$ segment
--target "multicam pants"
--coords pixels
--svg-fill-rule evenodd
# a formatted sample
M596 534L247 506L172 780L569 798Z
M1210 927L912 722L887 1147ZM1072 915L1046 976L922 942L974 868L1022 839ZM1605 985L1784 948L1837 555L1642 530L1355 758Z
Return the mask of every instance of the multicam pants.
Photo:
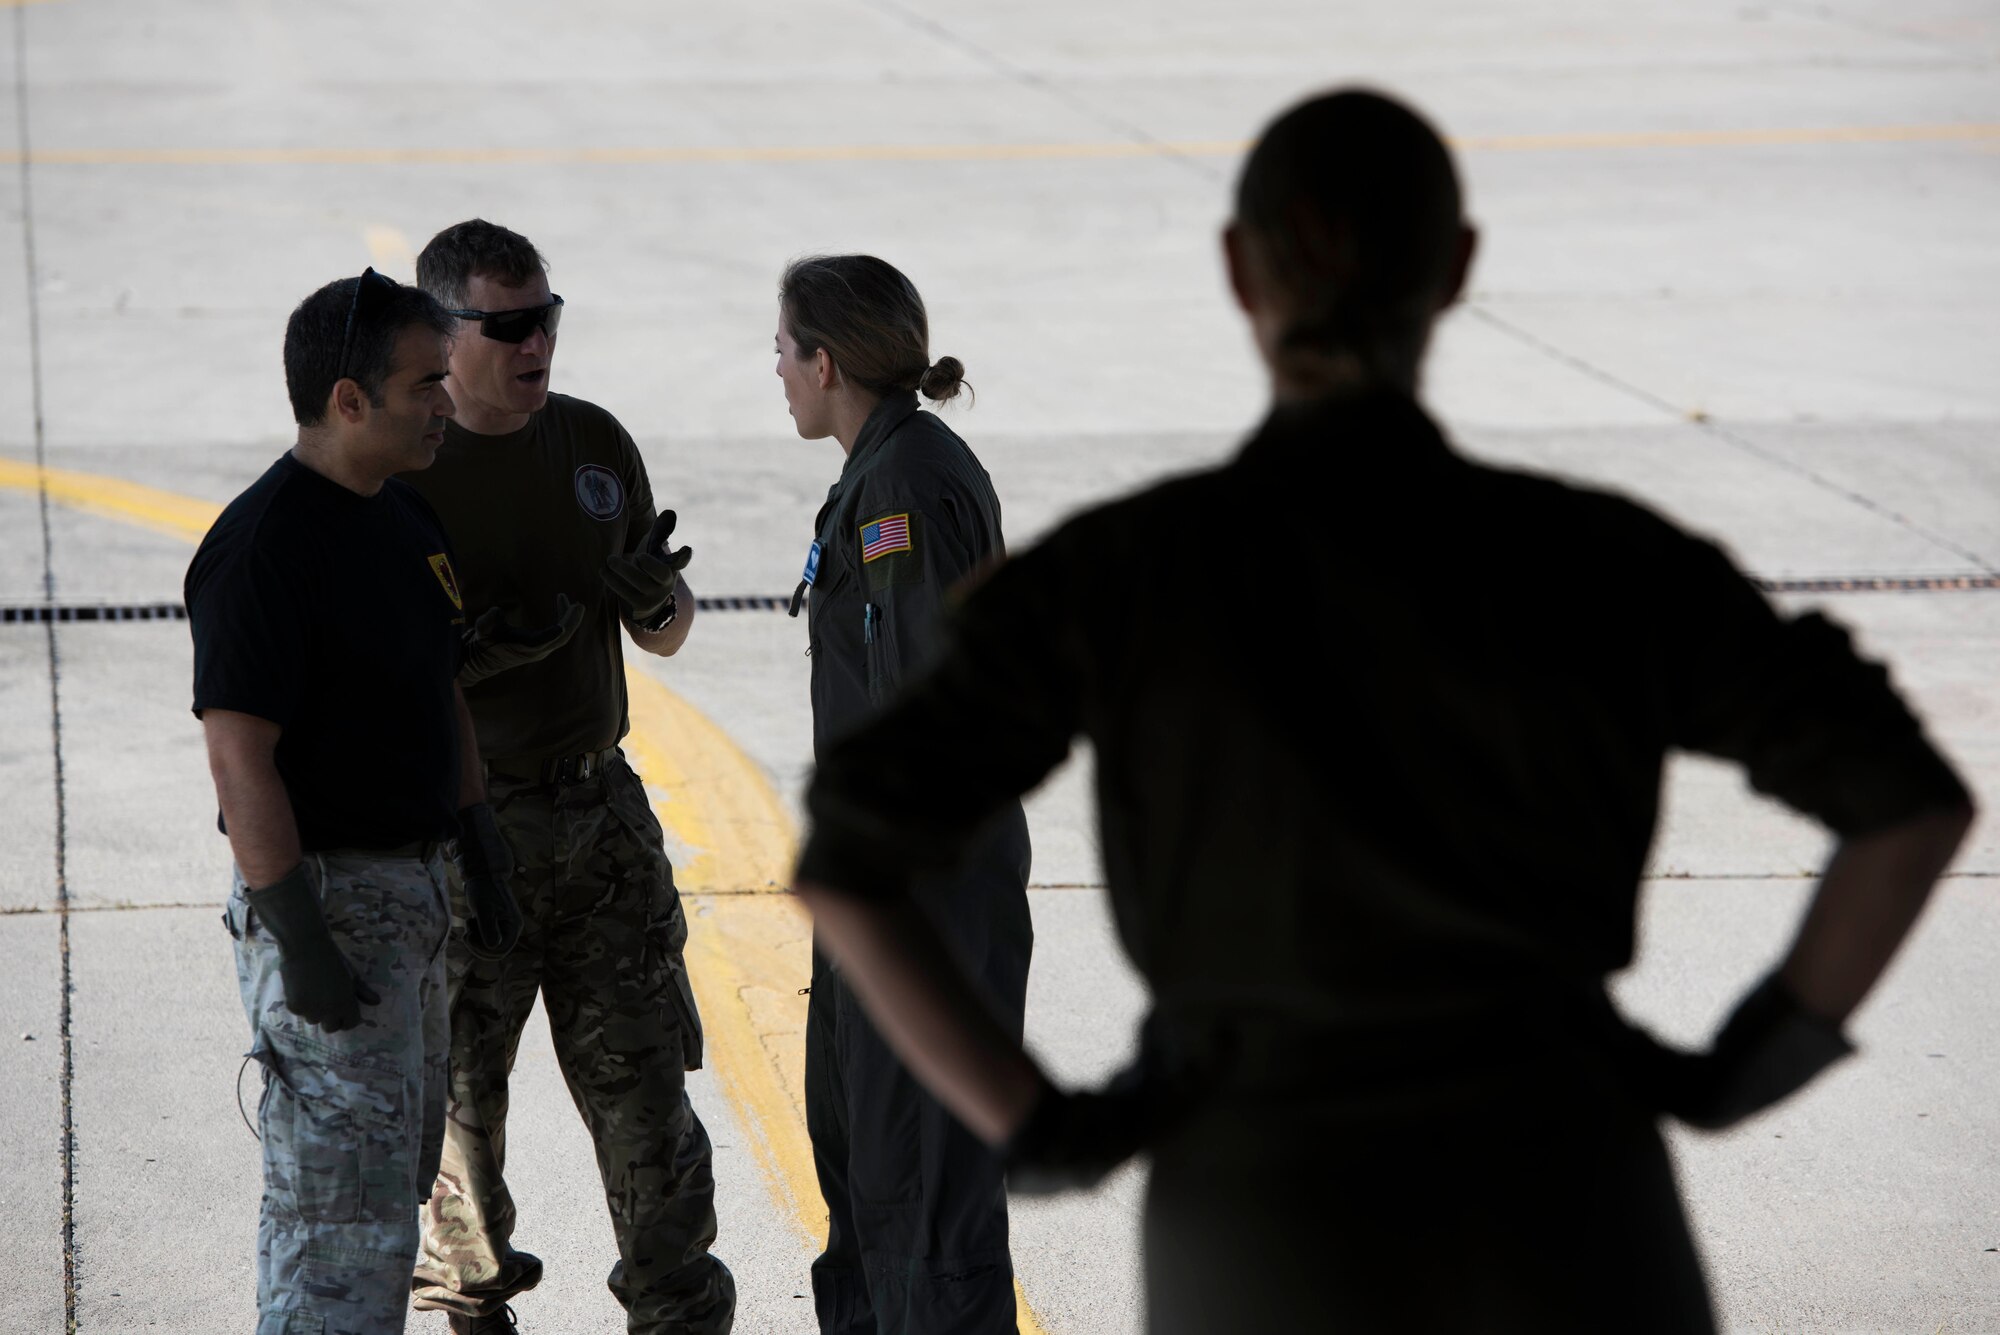
M541 1261L511 1246L517 1211L503 1178L509 1074L538 991L544 1001L562 1074L593 1139L620 1255L608 1278L634 1335L728 1332L733 1322L734 1282L727 1268L708 1251L716 1235L710 1141L686 1096L684 1073L701 1065L701 1028L682 959L687 930L658 825L639 779L617 755L595 778L559 787L489 774L489 798L517 863L512 888L526 921L519 942L502 961L476 960L462 946L466 907L454 876L452 943L448 951L451 1004L451 1098L442 1167L423 1221L423 1247L414 1282L416 1307L486 1315L541 1280Z
M328 853L306 857L334 940L354 971L381 999L361 1008L361 1025L334 1034L298 1019L284 1006L278 947L248 906L239 873L223 917L234 940L238 980L265 1083L258 1116L263 1156L264 1192L259 1226L257 1335L395 1335L405 1329L408 1268L418 1249L418 1209L437 1168L443 1135L447 1051L444 943L449 926L442 859Z

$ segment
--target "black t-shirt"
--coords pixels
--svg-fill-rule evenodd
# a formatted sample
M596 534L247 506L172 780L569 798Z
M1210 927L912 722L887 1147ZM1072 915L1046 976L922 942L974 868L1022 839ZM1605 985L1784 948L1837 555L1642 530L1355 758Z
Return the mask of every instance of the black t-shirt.
M275 753L305 849L386 848L451 834L461 775L453 681L459 665L464 615L445 531L422 497L393 478L373 497L363 497L312 471L287 454L228 506L207 534L189 567L184 588L194 643L194 712L221 708L270 720L283 729Z

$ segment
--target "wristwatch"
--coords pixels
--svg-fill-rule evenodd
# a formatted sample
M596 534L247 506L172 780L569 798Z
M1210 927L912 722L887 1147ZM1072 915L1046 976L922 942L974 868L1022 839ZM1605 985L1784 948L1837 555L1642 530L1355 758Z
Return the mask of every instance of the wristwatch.
M670 596L653 619L635 626L640 632L649 634L659 632L672 623L677 614L677 593Z

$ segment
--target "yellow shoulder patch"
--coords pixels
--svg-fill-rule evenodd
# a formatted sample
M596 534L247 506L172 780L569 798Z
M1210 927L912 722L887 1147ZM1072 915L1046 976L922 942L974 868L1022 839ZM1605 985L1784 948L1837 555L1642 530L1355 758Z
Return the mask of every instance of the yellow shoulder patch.
M455 608L463 612L462 596L448 557L445 553L437 553L428 557L428 563L440 582Z

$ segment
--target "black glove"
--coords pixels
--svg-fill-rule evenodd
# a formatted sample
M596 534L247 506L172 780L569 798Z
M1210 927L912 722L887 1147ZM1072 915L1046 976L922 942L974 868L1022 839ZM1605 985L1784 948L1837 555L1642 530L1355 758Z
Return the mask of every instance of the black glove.
M519 627L507 619L505 610L497 605L486 610L463 635L464 659L457 681L466 687L497 673L545 658L566 643L581 625L586 609L559 592L555 605L555 618L550 624L534 629Z
M1122 1072L1101 1090L1065 1092L1044 1080L1040 1096L1025 1122L1001 1150L1009 1191L1027 1195L1044 1195L1092 1188L1152 1141L1168 1122L1162 1092L1149 1088L1137 1065Z
M1663 1109L1695 1128L1722 1130L1792 1095L1824 1070L1855 1051L1837 1025L1805 1010L1776 972L1766 977L1742 999L1706 1053L1685 1053L1656 1044L1645 1081Z
M676 523L674 510L660 512L640 549L607 557L602 579L620 602L628 621L641 628L655 624L674 597L680 574L692 558L691 548L670 549L670 538Z
M316 890L303 861L272 886L246 891L246 899L256 919L278 943L285 1004L298 1018L332 1033L352 1028L360 1023L360 1004L376 1005L381 998L355 975L331 937Z
M459 811L458 858L469 918L465 940L468 951L480 959L499 959L511 951L519 937L523 919L509 886L514 864L510 848L500 833L490 804L481 801Z

